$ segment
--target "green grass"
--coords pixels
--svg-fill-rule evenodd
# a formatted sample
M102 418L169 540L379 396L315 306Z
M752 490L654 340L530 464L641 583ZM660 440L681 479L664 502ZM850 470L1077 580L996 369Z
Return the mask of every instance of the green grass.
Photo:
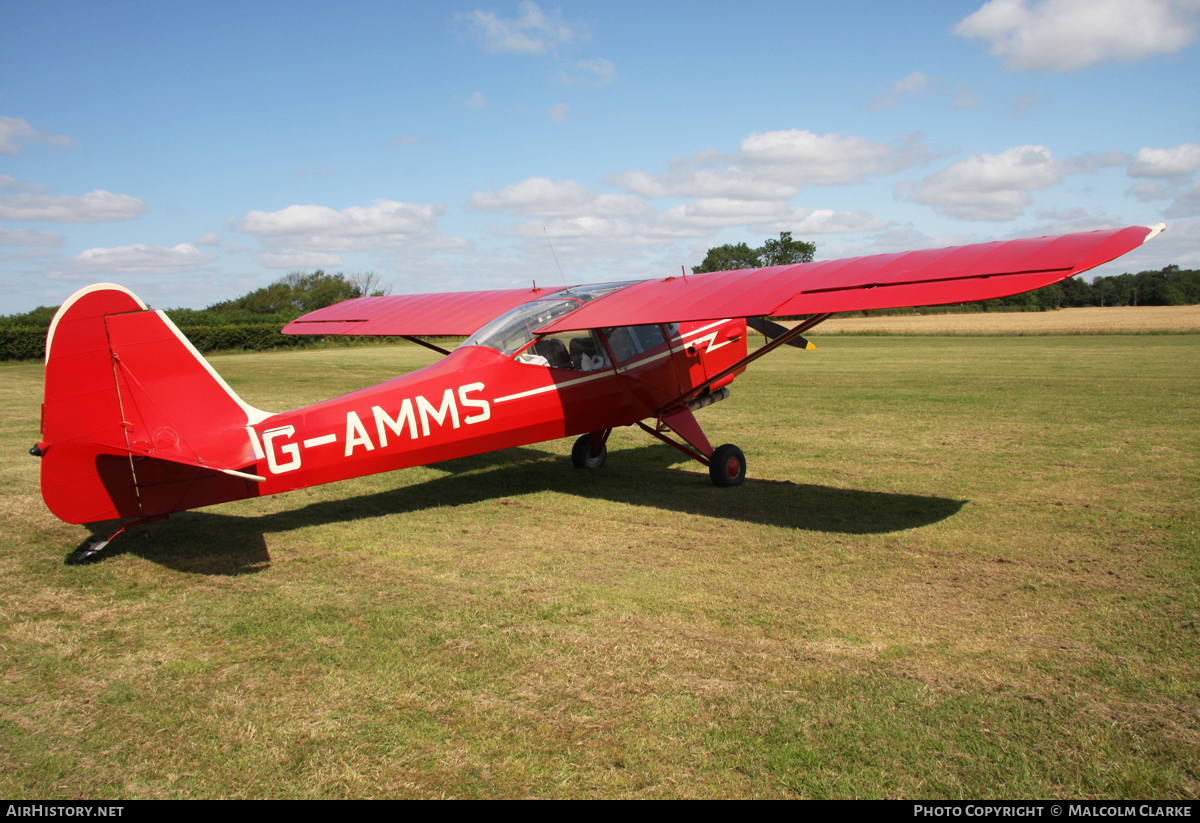
M1196 797L1200 792L1200 512L1200 336L1104 335L1018 338L827 337L816 352L783 351L758 362L734 384L732 399L697 414L713 443L735 442L746 451L750 478L740 489L713 489L703 468L630 428L613 434L607 467L588 474L571 469L568 442L550 443L183 514L119 537L102 563L72 568L62 561L89 533L53 519L39 499L36 460L24 454L37 435L42 369L36 364L0 364L0 491L8 541L0 553L0 794L11 797ZM213 365L250 403L278 411L380 381L436 357L413 346L214 356Z

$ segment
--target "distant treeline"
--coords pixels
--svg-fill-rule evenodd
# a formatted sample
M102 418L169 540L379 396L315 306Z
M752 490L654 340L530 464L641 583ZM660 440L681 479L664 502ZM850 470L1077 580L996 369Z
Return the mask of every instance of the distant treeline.
M923 314L1044 311L1066 308L1093 307L1189 305L1200 304L1200 270L1183 270L1174 264L1161 270L1096 278L1090 283L1076 277L1033 291L998 299L959 304L913 308L873 310L856 314L873 316L919 313Z
M324 339L317 336L282 335L281 330L285 325L303 314L350 299L369 295L378 296L389 293L390 289L382 289L377 277L372 274L348 277L341 273L331 274L318 270L311 273L291 273L269 285L232 300L219 302L202 310L186 309L169 309L164 311L200 352L206 353L225 350L263 350L309 346ZM39 307L28 313L0 317L0 360L43 358L46 334L58 307Z
M309 274L292 273L275 282L236 299L214 304L202 310L168 309L166 313L201 352L228 350L260 350L310 346L324 338L312 336L281 335L281 328L301 315L355 297L385 294L374 275L351 277L317 271ZM1090 306L1155 306L1200 304L1200 270L1185 270L1173 265L1160 270L1096 278L1091 284L1075 277L1032 292L994 300L944 306L870 311L859 314L881 314L1038 311ZM43 358L46 332L58 307L40 307L23 314L0 316L0 360Z

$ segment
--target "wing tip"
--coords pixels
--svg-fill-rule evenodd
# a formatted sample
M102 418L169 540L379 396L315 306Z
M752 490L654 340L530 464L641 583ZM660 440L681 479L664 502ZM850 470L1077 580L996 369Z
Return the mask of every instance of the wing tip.
M1145 237L1142 242L1144 244L1167 229L1166 224L1161 222L1147 227L1149 229L1149 233Z

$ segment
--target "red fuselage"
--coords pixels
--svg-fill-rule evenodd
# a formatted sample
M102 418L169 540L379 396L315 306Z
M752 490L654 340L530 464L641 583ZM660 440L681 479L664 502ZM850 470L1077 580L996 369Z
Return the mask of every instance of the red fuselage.
M378 385L269 418L246 428L247 443L260 474L266 478L256 492L268 494L629 425L656 416L710 376L741 359L746 354L746 328L743 320L722 321L684 324L668 344L626 360L592 372L525 363L485 346L463 346L429 367Z

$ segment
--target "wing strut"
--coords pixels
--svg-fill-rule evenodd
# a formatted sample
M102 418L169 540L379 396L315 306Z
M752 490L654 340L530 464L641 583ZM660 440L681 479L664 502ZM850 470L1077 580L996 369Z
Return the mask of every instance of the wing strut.
M807 331L832 316L833 312L829 312L814 315L791 329L776 337L767 344L756 350L747 354L744 358L694 387L680 398L685 401L695 397L715 383L734 373L743 369L752 362L799 337L803 332Z
M766 342L788 332L787 328L762 316L746 318L747 326L763 334ZM788 342L790 346L807 350L816 349L813 345L803 337L798 337Z
M412 342L439 353L443 355L449 355L450 351L447 350L414 336L400 335L402 339Z

